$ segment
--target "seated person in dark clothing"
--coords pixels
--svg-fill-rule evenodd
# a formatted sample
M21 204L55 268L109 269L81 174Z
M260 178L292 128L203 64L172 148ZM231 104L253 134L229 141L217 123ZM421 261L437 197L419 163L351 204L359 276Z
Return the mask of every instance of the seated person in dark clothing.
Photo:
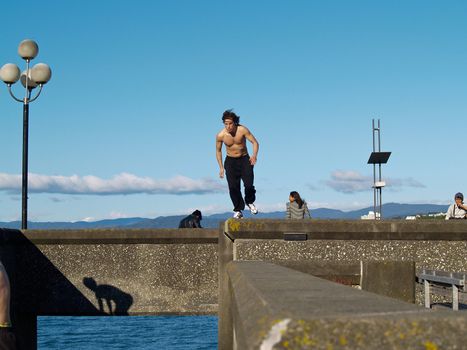
M10 316L10 286L8 277L4 267L0 261L0 350L12 350L16 349L16 341L14 333L12 331L12 326Z
M202 215L200 211L199 210L195 210L194 212L180 221L179 228L202 228L200 224L200 222L202 219Z

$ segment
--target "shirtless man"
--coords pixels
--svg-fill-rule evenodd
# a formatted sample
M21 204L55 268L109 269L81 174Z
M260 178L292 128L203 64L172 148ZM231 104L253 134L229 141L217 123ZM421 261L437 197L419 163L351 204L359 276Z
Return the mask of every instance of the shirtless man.
M252 214L259 213L254 204L256 191L253 184L254 180L254 175L253 168L256 163L259 145L252 133L244 126L239 124L239 117L229 109L223 113L222 120L224 124L224 128L216 135L216 156L220 170L219 174L220 178L224 178L224 168L226 173L230 196L234 207L234 218L239 219L243 217L242 211L245 207L245 201ZM246 144L246 140L250 141L253 146L253 155L249 156ZM227 154L224 164L222 162L222 145L225 145ZM245 199L242 198L240 179L242 180L245 188Z

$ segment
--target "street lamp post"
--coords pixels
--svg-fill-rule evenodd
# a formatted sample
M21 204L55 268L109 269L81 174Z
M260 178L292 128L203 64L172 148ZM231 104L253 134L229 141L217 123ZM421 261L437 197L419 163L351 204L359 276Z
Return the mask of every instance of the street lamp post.
M42 90L43 85L47 83L51 77L51 69L47 64L39 63L30 68L30 62L37 56L39 49L37 43L32 40L28 39L22 41L18 48L18 53L22 59L26 60L26 69L21 74L17 64L7 63L0 70L0 79L7 85L9 93L15 101L23 103L23 144L22 167L22 229L27 229L27 211L28 189L28 140L29 118L29 104L38 98ZM24 98L22 99L16 97L13 92L11 86L17 82L20 79L25 91ZM32 97L32 92L36 87L40 87L34 97Z

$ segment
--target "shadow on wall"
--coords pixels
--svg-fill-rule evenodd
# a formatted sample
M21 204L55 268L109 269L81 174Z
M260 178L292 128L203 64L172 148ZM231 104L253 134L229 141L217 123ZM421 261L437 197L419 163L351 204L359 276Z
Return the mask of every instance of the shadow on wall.
M110 315L128 315L128 311L133 303L133 297L129 294L123 291L118 288L111 285L103 284L98 285L94 278L90 277L84 277L83 280L83 284L89 289L94 292L99 306L99 312ZM105 310L104 305L104 301L107 306L107 313Z

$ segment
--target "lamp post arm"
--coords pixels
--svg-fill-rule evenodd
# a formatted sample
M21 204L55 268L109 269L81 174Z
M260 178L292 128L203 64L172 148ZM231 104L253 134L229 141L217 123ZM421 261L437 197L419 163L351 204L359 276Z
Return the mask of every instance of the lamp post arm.
M25 90L25 94L24 103L27 104L30 98L31 92L29 88L29 73L30 69L29 67L30 63L30 59L28 57L26 60L26 72L24 84Z
M43 85L44 84L39 84L39 89L36 95L36 96L31 99L29 99L29 102L33 102L34 101L38 98L41 93Z
M20 103L25 102L21 99L18 99L13 93L11 88L11 84L7 84L9 93L12 98L18 102L22 102Z

